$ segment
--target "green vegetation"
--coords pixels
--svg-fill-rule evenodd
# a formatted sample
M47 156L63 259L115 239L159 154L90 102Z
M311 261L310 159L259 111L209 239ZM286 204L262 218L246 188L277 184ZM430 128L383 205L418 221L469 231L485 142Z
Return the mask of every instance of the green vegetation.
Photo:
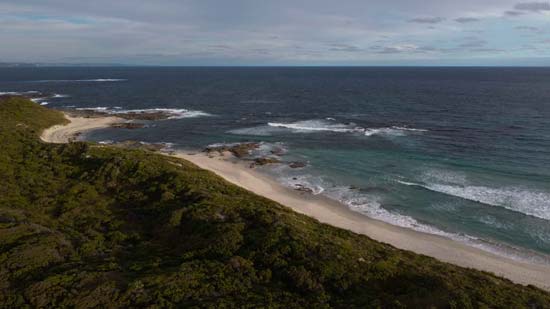
M431 308L550 308L550 295L532 286L524 287L487 273L462 268L376 242L367 237L323 224L228 183L211 173L182 160L164 157L144 150L130 150L80 143L53 145L40 142L37 136L42 129L64 121L60 114L21 98L5 98L0 101L0 306L9 308L32 307L296 307Z

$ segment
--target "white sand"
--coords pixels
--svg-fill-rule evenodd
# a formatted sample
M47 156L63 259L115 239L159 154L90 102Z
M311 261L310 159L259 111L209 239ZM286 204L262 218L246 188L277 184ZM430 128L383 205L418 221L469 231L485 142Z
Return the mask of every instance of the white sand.
M64 125L57 125L47 129L42 132L41 137L42 140L49 143L66 143L75 139L78 134L88 131L96 129L109 127L112 124L125 121L126 120L116 117L96 117L92 118L76 117L71 117L66 114L64 115L71 123Z
M368 236L381 242L387 243L399 248L434 257L440 260L462 266L491 272L521 284L531 284L550 291L550 266L535 264L514 260L472 247L460 242L441 237L391 225L362 215L333 200L320 196L316 196L287 188L268 177L242 164L229 161L226 156L212 158L204 154L191 155L184 152L177 152L174 156L190 161L202 168L214 172L228 181L255 193L271 199L296 211L314 218L322 222ZM113 117L104 118L69 118L71 124L64 126L56 126L46 130L42 136L43 141L54 142L67 142L77 132L105 127L120 120Z

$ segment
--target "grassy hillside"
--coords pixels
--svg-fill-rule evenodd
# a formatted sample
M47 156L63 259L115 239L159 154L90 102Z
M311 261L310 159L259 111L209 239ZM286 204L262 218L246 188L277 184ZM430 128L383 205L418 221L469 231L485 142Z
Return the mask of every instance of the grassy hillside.
M293 307L444 308L550 308L550 295L534 287L524 287L486 273L462 268L376 242L366 237L323 224L228 183L211 173L182 160L163 157L146 151L117 149L84 143L53 145L41 143L36 135L44 128L64 121L60 114L20 98L0 99L0 303L2 307L17 308L27 305L34 307L118 307L139 306L168 307Z

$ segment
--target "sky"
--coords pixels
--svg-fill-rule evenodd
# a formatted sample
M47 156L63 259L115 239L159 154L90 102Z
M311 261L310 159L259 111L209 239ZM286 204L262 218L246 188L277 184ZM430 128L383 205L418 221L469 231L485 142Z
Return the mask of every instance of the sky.
M477 65L550 66L550 2L543 1L493 0L311 0L148 0L0 0L0 62L83 63L112 63L146 65L315 65Z

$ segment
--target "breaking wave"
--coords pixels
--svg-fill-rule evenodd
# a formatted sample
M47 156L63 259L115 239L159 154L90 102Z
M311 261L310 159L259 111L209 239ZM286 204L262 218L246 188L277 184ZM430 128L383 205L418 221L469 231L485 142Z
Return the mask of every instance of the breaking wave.
M396 180L400 183L409 186L414 186L421 187L428 190L484 204L492 206L501 207L517 212L546 220L550 220L550 193L547 192L533 191L522 188L511 187L495 188L484 186L431 183L419 183Z
M347 123L347 124L335 122L333 118L326 118L326 120L307 120L288 123L276 122L268 122L266 126L262 126L251 128L246 128L231 130L230 133L242 135L249 135L268 136L280 132L303 133L303 134L324 132L343 133L347 133L368 136L380 135L391 136L401 136L405 135L409 132L424 132L428 130L396 126L376 128L367 128L359 126L354 123Z
M33 95L40 94L40 92L38 91L25 91L19 92L13 91L10 91L6 92L0 92L0 96L7 95L11 95L15 96L20 95L24 96L25 95Z
M21 92L14 91L4 92L0 92L0 96L8 95L17 96L23 96L30 97L29 99L33 102L42 105L47 105L50 103L45 100L53 99L70 97L68 95L60 94L45 94L39 91L35 91L33 90L31 91L19 91Z
M76 108L77 110L88 111L93 111L100 112L113 115L120 114L129 114L133 113L137 114L158 113L165 113L169 115L168 119L178 119L191 118L212 116L211 114L201 111L182 109L159 108L143 109L123 109L120 107L116 106L114 107L103 107L81 108Z
M490 252L516 260L523 261L529 261L548 265L550 261L546 256L542 256L529 250L520 249L510 245L504 244L462 233L447 232L434 226L422 223L410 216L385 209L382 205L381 198L373 194L366 194L346 186L334 186L328 183L321 178L306 174L297 176L279 178L279 181L288 187L299 190L305 188L309 189L312 194L316 195L320 194L337 201L348 207L351 210L362 214L368 217L385 222L389 224L429 234L441 236L446 238L465 243L473 247Z
M311 132L325 131L342 133L351 132L359 132L363 130L363 128L355 127L354 124L340 124L338 123L334 124L327 121L321 120L308 120L304 121L300 121L292 123L283 123L269 122L267 125L271 127L289 129L294 131L306 133Z

